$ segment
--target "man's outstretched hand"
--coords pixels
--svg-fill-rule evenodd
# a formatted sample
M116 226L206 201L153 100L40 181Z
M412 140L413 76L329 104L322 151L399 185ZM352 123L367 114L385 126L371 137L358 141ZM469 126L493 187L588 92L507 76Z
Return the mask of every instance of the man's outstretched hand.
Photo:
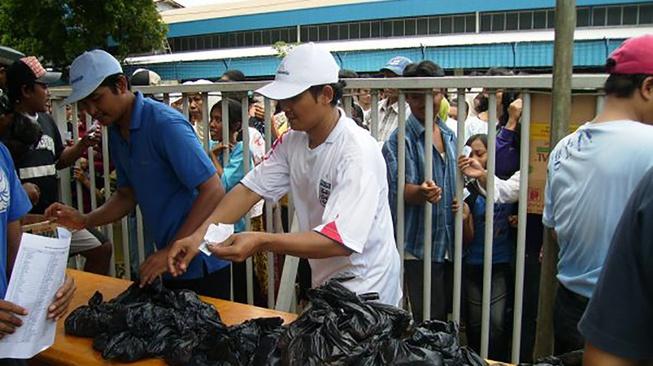
M206 230L200 230L199 232L195 232L190 236L175 241L169 248L167 257L168 265L168 270L174 277L179 276L186 272L189 264L199 251L199 246L203 239L200 233Z
M87 217L75 209L60 203L54 203L45 210L45 217L49 220L56 221L60 225L73 230L79 230L87 228Z

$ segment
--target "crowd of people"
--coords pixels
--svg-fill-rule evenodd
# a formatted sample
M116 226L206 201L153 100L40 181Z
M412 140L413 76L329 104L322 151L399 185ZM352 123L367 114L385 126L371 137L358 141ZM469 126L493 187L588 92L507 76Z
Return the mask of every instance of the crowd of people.
M154 85L161 79L149 70L139 70L129 77L115 58L103 50L88 51L77 57L70 67L71 94L64 102L80 106L79 139L65 143L48 109L48 84L61 77L45 70L34 56L23 56L0 66L0 87L5 90L0 128L2 164L2 222L0 233L0 289L5 289L20 237L20 221L28 212L45 216L73 230L71 253L86 257L86 270L106 275L113 245L95 228L132 216L139 205L147 231L147 257L136 271L142 287L161 277L168 288L192 290L203 295L246 302L244 260L268 252L308 259L311 286L318 286L333 277L348 277L342 284L358 293L376 293L381 303L409 308L416 321L424 320L424 215L431 204L431 319L446 320L451 312L455 215L463 211L463 325L468 344L478 352L481 338L488 149L487 130L497 129L493 235L489 358L510 361L518 194L522 100L518 90L470 90L465 99L466 117L459 120L457 98L441 89L405 89L405 177L399 177L399 89L383 89L378 107L372 104L370 89L353 90L351 105L344 105L345 79L357 77L356 72L341 70L331 53L313 42L295 47L280 63L274 81L255 92L274 102L270 132L275 142L266 154L263 99L249 95L249 120L243 120L241 100L246 96L237 93L173 95L167 103L131 90L131 84ZM551 230L560 247L554 315L555 354L586 348L585 361L592 365L628 365L653 358L649 346L653 341L653 275L650 264L652 249L648 226L652 160L646 150L653 135L653 36L645 36L628 40L608 57L604 110L558 144L551 151L548 166L544 213L527 215L524 305L521 346L522 360L530 360L534 348L543 230ZM114 188L109 199L89 183L88 165L102 171L101 159L92 161L85 153L90 147L100 151L100 129L85 121L86 115L107 128ZM436 62L396 56L380 67L378 75L387 78L442 77L446 73ZM57 170L74 166L73 178L85 188L85 203L95 194L101 207L78 210L58 202ZM281 201L291 193L296 213L298 232L276 233L263 227L263 205ZM210 257L198 249L212 223L235 224L235 234L224 243L209 243ZM13 332L24 309L0 300L0 336ZM55 319L64 313L76 285L67 278L50 312ZM396 225L399 219L405 223L404 284L400 283L400 257L396 247ZM464 175L465 191L463 203L455 200L457 174ZM229 69L219 81L244 81L244 73ZM432 149L432 178L425 178L425 149ZM490 92L495 96L497 121L489 120ZM265 271L257 271L257 292L265 290ZM426 123L426 103L432 103L433 123ZM491 68L484 75L512 75L509 71ZM404 199L404 218L398 217L397 200ZM433 141L425 143L426 127L432 125ZM462 155L457 152L458 138L467 146ZM252 231L246 231L245 216L249 213ZM250 161L245 162L244 146L248 146ZM187 100L188 115L183 115L184 96ZM212 83L202 79L192 84Z

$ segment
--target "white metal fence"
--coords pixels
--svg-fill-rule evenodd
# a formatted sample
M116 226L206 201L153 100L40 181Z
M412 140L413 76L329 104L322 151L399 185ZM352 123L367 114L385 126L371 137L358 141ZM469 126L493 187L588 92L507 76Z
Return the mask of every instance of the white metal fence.
M378 116L379 93L384 88L399 88L398 167L398 192L403 192L405 185L405 141L406 125L405 90L424 89L426 98L424 180L432 178L432 139L434 114L432 99L434 89L445 89L456 94L458 99L458 136L464 136L465 94L471 88L483 88L489 91L489 127L497 123L495 90L508 89L520 91L523 99L521 125L520 172L529 172L529 138L531 118L531 92L552 89L552 75L532 75L528 76L409 78L377 79L347 79L347 90L355 90L363 88L372 90L371 124L370 129L373 136L378 134ZM482 308L481 355L485 358L488 353L490 322L490 305L493 239L496 129L488 128L487 195L485 217ZM187 94L202 93L203 100L202 121L205 133L203 143L207 153L209 148L209 117L208 93L240 92L243 124L248 120L248 97L242 92L252 92L267 82L229 82L203 85L189 85L133 87L149 95L161 94L167 103L171 93L184 93L183 111L188 115ZM528 180L528 174L521 174L519 198L517 240L515 257L514 305L512 347L512 362L519 362L521 337ZM291 306L297 262L294 258L285 261L278 297L275 302L274 264L273 255L268 254L268 307L288 311ZM453 262L453 306L452 319L458 323L461 319L462 268L463 238L462 209L455 215L455 239ZM425 206L424 261L424 319L430 318L431 291L432 205L428 202ZM138 210L136 227L138 242L138 258L129 258L129 225L126 218L121 221L121 229L126 276L130 275L129 267L132 261L142 262L145 258L143 219ZM53 113L61 132L65 135L66 127L65 106L62 99L70 92L67 88L51 89ZM572 82L573 89L601 91L606 75L574 75ZM403 277L404 243L404 194L397 194L397 206L396 240L401 259ZM108 138L104 127L102 141L104 198L110 197ZM265 99L265 136L266 150L270 148L272 141L272 110L270 101ZM60 172L61 198L64 203L71 204L70 173L68 169ZM253 274L252 259L247 259L247 302L253 303ZM224 141L228 141L228 107L223 99L222 115ZM457 172L455 197L463 203L463 176ZM265 218L267 231L273 230L273 214L271 205L266 205ZM88 149L91 185L96 188L92 149ZM243 143L245 170L249 170L250 152L248 143ZM77 139L77 107L73 105L73 138ZM346 93L344 100L347 114L351 113L351 93ZM461 155L465 142L463 138L457 138L457 155ZM83 208L81 185L77 182L78 207ZM113 225L108 225L103 229L113 243ZM249 141L249 130L243 127L243 141ZM91 208L97 208L96 196L91 193ZM247 218L247 230L251 229L251 221ZM224 154L224 164L229 160L228 154ZM600 96L596 107L603 105ZM112 259L112 274L115 267Z

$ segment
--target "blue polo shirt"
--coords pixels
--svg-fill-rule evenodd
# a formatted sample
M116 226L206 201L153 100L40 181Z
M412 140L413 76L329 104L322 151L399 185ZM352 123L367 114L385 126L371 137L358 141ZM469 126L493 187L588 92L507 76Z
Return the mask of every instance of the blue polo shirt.
M117 187L132 187L143 215L145 227L152 233L157 248L161 249L168 246L185 220L198 193L197 187L214 175L216 171L207 155L202 148L189 122L178 112L170 107L149 98L144 98L140 92L136 92L131 118L129 142L122 138L118 125L111 126L109 134L110 150L117 174ZM190 264L187 271L181 278L186 279L198 278L227 266L228 262L200 253Z
M21 218L29 212L32 207L31 203L22 187L21 183L17 176L11 155L5 145L0 142L0 298L4 299L5 293L8 285L6 272L7 266L7 234L8 224Z

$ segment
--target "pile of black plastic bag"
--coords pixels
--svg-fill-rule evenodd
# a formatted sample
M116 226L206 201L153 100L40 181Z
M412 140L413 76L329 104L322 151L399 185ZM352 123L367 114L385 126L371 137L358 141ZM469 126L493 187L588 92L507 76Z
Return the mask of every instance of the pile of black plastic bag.
M104 358L127 362L152 357L162 358L170 365L441 365L449 366L460 365L482 366L486 364L476 353L459 344L457 327L452 323L428 321L415 326L409 313L401 309L371 301L375 297L370 295L356 295L344 287L339 280L333 280L319 288L309 290L310 307L295 322L283 327L281 318L259 318L234 326L225 326L214 306L201 302L194 292L168 290L159 283L142 289L134 285L110 302L102 302L102 295L98 292L90 299L88 304L73 311L65 321L66 334L94 338L93 346Z
M519 364L518 366L583 366L583 349L575 351L556 356L550 356L540 359L533 364Z

